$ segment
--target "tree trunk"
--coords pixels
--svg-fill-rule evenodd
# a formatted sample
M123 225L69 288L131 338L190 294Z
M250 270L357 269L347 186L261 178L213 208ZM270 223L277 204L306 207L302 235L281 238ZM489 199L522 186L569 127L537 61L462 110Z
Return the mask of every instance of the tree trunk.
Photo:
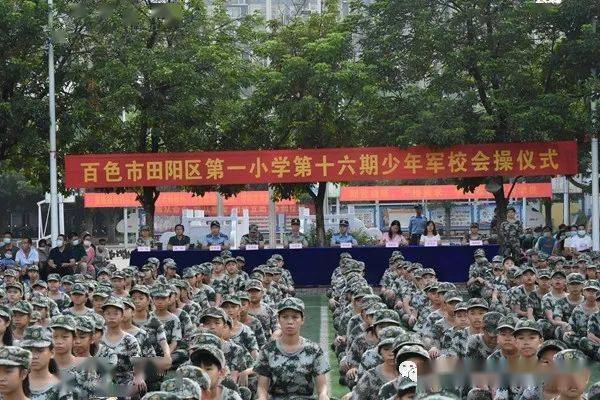
M117 243L116 233L116 229L119 219L119 209L110 208L108 209L107 228L107 243L112 244Z
M316 235L317 245L320 247L325 247L325 232L324 219L325 211L323 205L326 193L326 182L320 182L318 186L317 195L313 199L315 205L316 229Z
M553 227L552 216L552 200L551 198L547 198L542 200L542 203L544 207L545 225L548 226Z
M494 230L497 235L499 244L502 248L504 245L504 237L500 228L502 222L506 220L508 201L504 192L503 179L501 176L496 178L498 184L500 185L500 190L494 193L493 194L496 205L495 221L495 225Z
M138 196L138 201L140 201L145 212L146 221L146 225L149 229L152 236L154 235L154 224L155 204L159 196L160 192L154 187L143 187L141 192Z

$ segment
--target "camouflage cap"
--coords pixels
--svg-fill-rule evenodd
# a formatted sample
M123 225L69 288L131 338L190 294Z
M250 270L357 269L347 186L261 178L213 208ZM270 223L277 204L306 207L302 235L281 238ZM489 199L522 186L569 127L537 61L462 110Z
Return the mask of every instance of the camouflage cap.
M258 232L259 228L257 224L252 223L252 224L249 225L249 232Z
M176 394L168 392L160 391L155 391L153 392L149 392L144 395L141 399L142 400L181 400Z
M237 296L229 294L225 294L222 299L221 306L222 306L226 303L230 303L236 305L241 306L241 301Z
M561 351L554 355L553 360L555 364L561 371L566 372L575 372L588 367L588 358L581 350L575 349L566 349Z
M352 255L348 252L344 252L340 253L340 259L352 259Z
M122 299L115 296L112 296L107 299L102 306L102 310L104 310L108 307L114 307L119 309L123 311L125 307Z
M160 298L169 297L171 292L171 290L168 285L160 283L155 283L150 289L151 298L152 297L156 297Z
M95 330L104 330L105 326L105 321L103 317L97 313L93 313L92 316L94 320L95 328Z
M585 280L584 276L582 274L575 272L574 273L570 273L567 277L567 284L583 284Z
M200 264L198 268L198 272L203 275L209 275L212 273L213 267L212 263L210 262L207 262Z
M423 290L425 293L434 291L437 292L439 284L436 282L432 282L425 286Z
M231 257L224 257L223 259L223 263L226 264L232 263L237 264L237 260L236 262L235 258Z
M75 323L76 331L80 331L86 333L92 333L95 331L96 327L95 321L94 321L93 317L85 315L86 316L76 316L75 319Z
M137 293L141 293L147 296L150 296L150 287L149 289L146 285L142 285L139 284L135 285L134 285L132 289L130 291L130 295L137 292Z
M237 262L240 262L245 264L246 260L245 262L245 257L241 256L240 257L239 255L235 257Z
M542 336L542 333L539 324L535 321L524 319L525 320L521 320L516 324L515 328L514 335L516 335L520 332L525 331L530 331L535 332Z
M34 293L34 295L32 296L30 301L32 305L33 306L41 308L49 308L49 298L39 293Z
M200 399L202 396L202 390L198 383L188 378L174 378L163 381L161 385L161 390L164 391L176 394L179 398L184 399Z
M199 384L200 387L204 390L210 389L210 378L208 374L201 368L196 366L190 365L182 365L176 371L178 376L182 378L187 378L192 380Z
M200 323L202 323L209 317L220 319L227 320L227 316L224 310L220 308L216 307L209 307L204 310L200 317Z
M526 249L525 254L526 256L530 256L536 254L538 254L538 251L536 250L537 249L531 248L527 250Z
M25 369L29 369L32 357L31 352L18 346L0 346L0 366L8 366L21 367Z
M170 280L170 284L174 286L179 289L188 289L189 285L186 280L185 282L183 279L176 278Z
M407 377L399 377L395 382L396 395L401 397L406 394L411 392L415 392L416 391L417 383L418 382L414 381Z
M398 326L391 326L384 328L380 331L378 335L379 341L377 348L378 353L381 349L381 347L389 345L393 347L396 337L403 333L406 333L404 329Z
M222 350L214 346L208 345L199 346L191 353L190 358L195 365L198 361L203 359L203 356L208 355L212 356L219 364L220 368L226 367L226 362L224 354Z
M444 295L444 301L445 303L449 303L454 301L458 302L462 302L463 300L462 296L456 291L451 290L451 291L446 292Z
M485 314L484 314L483 318L484 330L487 332L491 333L495 333L497 329L500 319L504 316L500 313L495 311L490 311Z
M503 263L504 259L504 257L500 255L497 255L492 258L492 263Z
M456 285L450 282L439 282L438 285L438 293L444 293L453 290L457 290Z
M247 281L245 288L246 291L253 290L260 290L260 291L264 290L264 287L261 281L257 279L251 279Z
M246 301L250 301L250 296L248 292L244 291L239 291L235 293L235 295L240 301L241 302Z
M586 254L580 254L577 258L577 262L586 262L586 263L591 261L591 258Z
M429 275L436 276L436 273L434 269L432 268L424 268L422 271L422 276L427 275Z
M549 269L543 268L545 269L540 269L537 274L538 278L551 278L551 272Z
M17 289L23 293L24 293L24 289L22 284L20 282L16 281L15 282L9 283L5 285L7 292L9 288L13 288Z
M481 298L474 297L474 298L469 299L467 302L467 310L475 308L482 308L488 310L489 308L487 301Z
M477 388L473 388L471 389L470 389L467 395L467 400L492 400L492 395L491 391L485 389Z
M32 284L32 288L38 287L47 288L48 288L48 284L44 281L40 279L41 280L38 280Z
M588 264L586 267L586 269L594 269L594 270L598 269L598 266L595 264Z
M521 274L526 274L524 273L530 272L534 274L537 274L537 272L535 268L533 266L529 265L525 265L521 270Z
M583 290L591 290L600 291L600 283L598 280L594 279L590 280L587 280L584 284Z
M47 282L51 282L52 281L56 282L60 282L60 275L56 273L51 273L53 274L48 274L47 278Z
M49 329L39 326L30 326L25 328L23 335L23 339L19 342L19 346L26 348L43 348L50 347L53 342L52 337L52 333Z
M197 274L195 270L193 268L189 267L187 268L185 268L183 272L183 278L186 279L195 277Z
M278 314L288 309L300 312L303 316L305 308L303 301L298 298L292 297L288 297L279 302L277 308L277 312Z
M19 276L19 271L18 271L14 269L10 268L10 269L5 270L4 275L7 276L11 276L15 277L15 278Z
M479 248L475 250L473 254L474 254L474 258L482 257L486 257L486 254L484 249Z
M111 274L111 280L118 279L125 279L125 274L121 271L117 270Z
M29 315L33 312L33 308L31 304L27 301L23 300L19 300L12 305L11 310L13 314L18 313Z
M77 283L75 284L74 284L70 292L71 295L80 294L87 294L87 289L85 285L81 283Z
M405 345L398 350L396 354L396 365L398 365L410 358L416 356L424 358L428 360L431 359L426 349L420 345Z
M510 279L516 278L521 275L521 271L519 267L515 266L510 266L507 272L507 277Z
M42 319L42 315L40 311L34 310L31 315L30 318L30 326L32 326L36 325L36 323Z
M110 276L111 274L111 273L108 269L104 268L100 268L97 273L97 277L104 274Z
M223 258L219 256L215 256L211 261L211 263L223 264Z
M407 331L402 333L395 338L394 345L394 352L398 351L405 346L410 346L417 345L422 346L423 344L420 337L417 333Z
M455 312L460 311L467 311L468 308L467 303L467 302L462 301L458 303L455 306L454 310Z
M12 319L12 314L13 316L12 310L7 306L3 304L0 304L0 317L2 317L9 320Z
M135 305L133 301L130 297L122 297L120 299L125 307L128 307L132 309L133 310L135 310Z
M537 352L537 357L540 358L546 350L553 349L559 351L563 350L568 349L568 345L562 341L558 340L545 340L540 347Z
M497 332L502 329L509 329L513 331L515 330L516 324L517 324L519 320L515 317L511 315L506 315L501 318L500 319L497 324L496 331Z
M381 302L381 298L378 296L374 294L368 294L363 297L361 303L361 307L362 309L366 309L372 306L373 305Z
M195 335L194 335L192 339L189 347L190 351L191 351L202 346L207 346L207 345L216 347L222 350L223 342L218 336L208 332L201 332Z
M112 291L111 289L104 286L98 286L94 291L91 296L92 298L97 297L98 297L106 299L107 298L111 296Z
M400 325L400 318L398 314L395 310L387 309L378 310L374 315L372 324L375 326L376 325L384 323L388 323Z
M376 303L369 306L369 307L365 309L365 315L369 316L373 316L378 311L384 309L388 308L387 307L385 304L381 303Z
M555 270L551 273L551 278L553 278L557 275L561 275L564 278L566 278L566 274L563 270L559 269Z
M67 315L57 315L50 320L49 328L54 329L58 328L67 330L75 332L76 328L76 323L74 317Z
M355 300L363 298L368 295L372 294L372 289L368 286L360 285L353 289L352 294L353 292L353 300Z

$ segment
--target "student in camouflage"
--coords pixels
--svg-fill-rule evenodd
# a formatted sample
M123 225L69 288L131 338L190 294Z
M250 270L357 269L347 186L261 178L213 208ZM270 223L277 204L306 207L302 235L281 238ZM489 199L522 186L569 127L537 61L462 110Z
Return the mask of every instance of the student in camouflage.
M240 318L241 302L239 298L234 295L224 295L221 306L232 321L231 334L231 340L246 349L251 355L254 360L256 360L258 356L258 350L259 348L253 331L246 325L240 322Z
M267 400L270 396L276 399L307 398L316 395L317 400L328 400L326 376L330 369L328 361L320 347L316 344L300 336L300 329L304 321L304 303L299 299L290 297L281 301L278 306L278 318L282 331L281 338L271 341L261 350L257 364L254 370L259 376L257 395L257 400Z
M25 383L27 378L31 362L32 356L31 352L20 347L14 346L0 346L0 378L4 384L0 388L0 395L4 398L9 398L17 400L25 400L29 398L26 394L27 386Z

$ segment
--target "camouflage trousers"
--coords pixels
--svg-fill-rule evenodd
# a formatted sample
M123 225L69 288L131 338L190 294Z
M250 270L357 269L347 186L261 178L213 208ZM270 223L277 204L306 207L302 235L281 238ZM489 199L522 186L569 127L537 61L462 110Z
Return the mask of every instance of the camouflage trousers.
M600 345L591 342L586 336L578 340L578 348L591 358L593 361L600 361Z

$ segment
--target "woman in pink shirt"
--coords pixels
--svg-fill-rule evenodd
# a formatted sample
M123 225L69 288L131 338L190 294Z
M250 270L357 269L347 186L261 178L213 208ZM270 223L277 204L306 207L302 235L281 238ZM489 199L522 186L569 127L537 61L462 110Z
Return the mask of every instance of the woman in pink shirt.
M81 259L85 263L85 267L83 267L81 272L85 274L89 274L95 277L95 268L93 264L96 254L95 248L92 242L92 238L90 234L85 234L83 237L83 245L86 252L86 256Z
M398 246L408 246L408 241L402 234L400 222L397 220L393 220L390 225L389 229L387 233L382 235L382 237L380 240L380 245L385 247L388 243Z

